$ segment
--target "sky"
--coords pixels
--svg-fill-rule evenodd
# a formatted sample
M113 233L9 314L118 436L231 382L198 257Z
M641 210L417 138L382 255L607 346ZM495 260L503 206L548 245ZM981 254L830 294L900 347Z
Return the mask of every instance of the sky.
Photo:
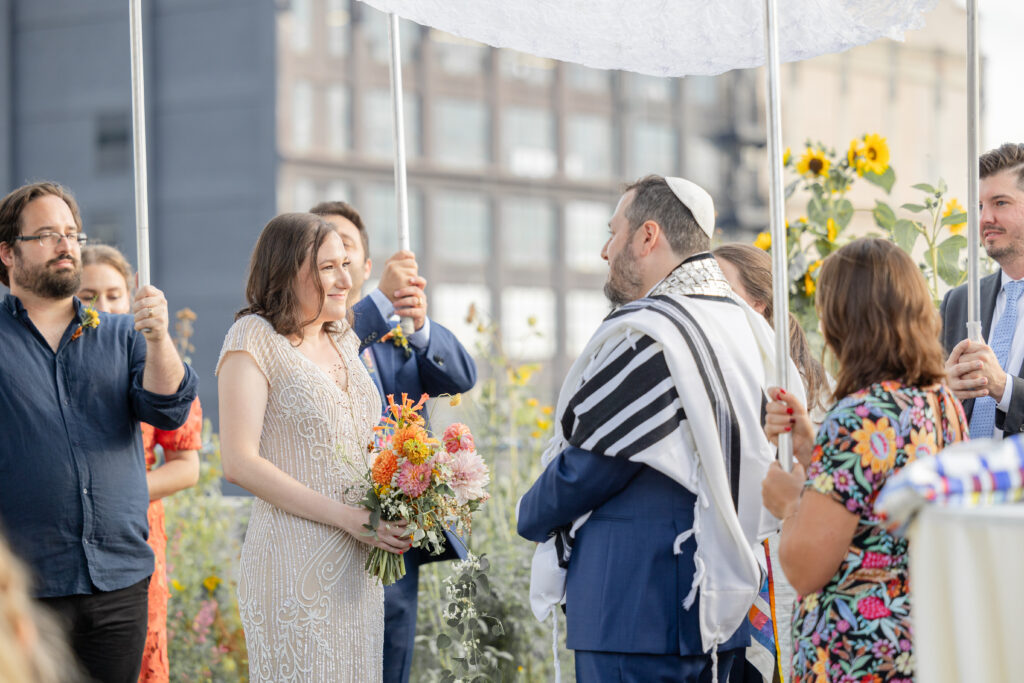
M978 0L981 17L979 46L983 57L983 74L982 100L984 105L981 150L988 150L1004 142L1024 142L1024 2L1020 0Z

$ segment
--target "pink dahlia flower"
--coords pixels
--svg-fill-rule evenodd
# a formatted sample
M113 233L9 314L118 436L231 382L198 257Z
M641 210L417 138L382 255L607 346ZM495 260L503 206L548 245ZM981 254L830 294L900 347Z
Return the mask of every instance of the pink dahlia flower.
M461 450L473 451L475 447L472 435L468 427L461 423L453 423L444 431L442 441L447 452L453 454Z
M409 498L416 498L423 494L430 484L432 469L429 463L424 463L416 464L408 460L399 467L397 483L398 488Z
M451 454L452 458L450 464L452 475L450 485L455 493L458 504L462 505L469 501L485 499L487 495L485 489L490 480L489 471L481 457L473 450L458 450Z

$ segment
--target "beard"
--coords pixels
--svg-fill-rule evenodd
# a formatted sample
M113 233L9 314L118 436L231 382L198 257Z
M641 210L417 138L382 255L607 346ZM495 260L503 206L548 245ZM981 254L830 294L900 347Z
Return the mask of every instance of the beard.
M48 299L65 299L77 293L80 289L82 274L81 261L68 252L63 253L41 265L33 266L27 266L19 259L20 255L16 250L14 266L11 275L12 282L16 281L19 286L36 295ZM73 264L73 270L52 271L49 267L62 260L71 260Z
M643 297L642 280L637 262L630 245L610 261L608 278L604 286L604 294L614 306L620 306Z

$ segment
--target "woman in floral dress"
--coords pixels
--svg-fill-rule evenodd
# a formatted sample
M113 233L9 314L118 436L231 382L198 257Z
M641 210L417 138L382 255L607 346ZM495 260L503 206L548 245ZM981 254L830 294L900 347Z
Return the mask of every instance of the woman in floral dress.
M889 241L863 238L844 247L824 261L819 277L816 303L826 344L839 363L835 398L816 437L804 407L783 391L771 389L775 400L768 406L764 430L772 440L785 431L791 433L797 463L789 474L774 464L762 487L765 506L783 522L779 552L784 572L801 597L793 621L793 682L900 682L913 680L914 668L906 540L892 535L872 509L878 493L889 477L916 458L931 456L944 447L965 437L967 429L962 407L944 383L944 353L939 341L940 320L920 271L906 254Z

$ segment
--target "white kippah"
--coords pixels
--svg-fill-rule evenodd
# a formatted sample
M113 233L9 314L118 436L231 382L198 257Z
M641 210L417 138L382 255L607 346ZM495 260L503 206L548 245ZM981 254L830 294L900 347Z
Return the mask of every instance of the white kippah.
M665 177L667 184L683 205L689 209L701 229L707 234L709 238L713 236L715 221L715 212L712 198L704 189L691 181L677 177Z

